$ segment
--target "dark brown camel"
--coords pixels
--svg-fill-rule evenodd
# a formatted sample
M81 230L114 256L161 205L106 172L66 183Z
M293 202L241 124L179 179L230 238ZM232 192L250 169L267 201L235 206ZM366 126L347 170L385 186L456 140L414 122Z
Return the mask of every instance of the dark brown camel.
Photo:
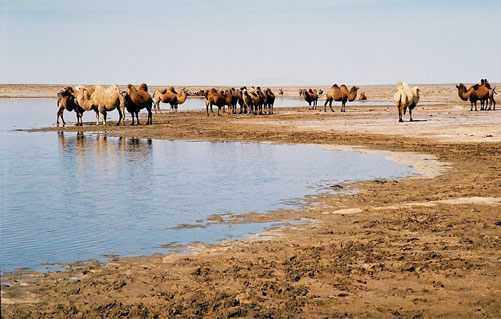
M152 112L153 100L151 96L148 92L148 88L146 84L142 83L137 90L137 88L131 84L128 85L127 91L121 92L123 99L123 103L128 112L131 114L132 120L131 125L135 125L134 116L135 116L137 121L137 125L140 124L138 115L141 109L146 108L148 115L147 125L152 124Z

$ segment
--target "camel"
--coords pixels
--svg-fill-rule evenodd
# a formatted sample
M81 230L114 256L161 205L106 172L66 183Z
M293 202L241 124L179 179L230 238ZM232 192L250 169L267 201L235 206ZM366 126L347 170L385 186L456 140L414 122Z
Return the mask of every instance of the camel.
M263 114L263 108L266 98L265 94L264 93L260 87L257 87L254 92L254 93L257 97L255 100L255 105L257 106L257 110L259 110L259 114Z
M160 102L165 103L169 103L171 107L171 111L178 112L178 106L182 104L186 101L188 95L185 89L181 89L179 93L172 87L162 90L159 89L155 90L153 95L154 107L155 112L160 112Z
M76 110L77 116L77 125L83 125L82 118L84 112L89 111L94 111L96 114L96 119L100 118L99 117L97 107L93 103L91 96L94 92L96 86L82 86L76 88L76 93L74 93L75 99L77 103L78 107Z
M82 125L83 112L93 110L96 112L96 125L100 125L100 115L103 115L103 124L107 125L107 112L117 109L119 113L119 120L117 124L118 126L121 121L123 116L123 110L121 107L121 97L119 88L115 85L107 87L99 86L79 87L75 96L78 105L77 112L77 125Z
M328 103L329 105L329 106L332 112L334 112L334 110L332 106L333 101L343 101L343 96L339 86L335 83L326 93L326 99L324 105L324 112L326 112L326 107Z
M481 85L485 85L486 88L489 89L489 97L486 103L485 108L487 110L495 110L496 105L495 96L498 93L494 90L497 88L491 86L487 79L481 79Z
M495 96L497 93L495 89L496 89L496 87L489 89L489 103L490 101L489 107L489 109L490 111L492 106L492 110L496 111L496 103Z
M352 101L356 100L359 87L355 86L351 87L348 93L347 101L350 102L354 102Z
M207 116L209 116L209 107L212 114L213 111L213 105L215 105L218 107L218 111L217 115L220 116L220 109L224 107L226 105L227 101L225 95L214 88L211 89L205 92L205 97L206 103L205 101L206 106Z
M278 95L283 96L284 94L284 92L282 88L281 87L278 91Z
M243 104L240 90L238 90L234 88L229 88L231 89L221 90L220 94L224 95L226 102L225 106L223 107L223 111L226 112L225 107L228 106L228 108L232 114L236 114L237 112L237 104L240 104L241 114L242 110L242 104Z
M332 104L335 100L342 103L340 111L345 113L346 109L346 103L354 101L356 99L359 88L354 86L349 90L345 84L340 85L334 84L326 93L326 99L324 105L324 112L326 112L326 107L328 103L332 113L335 110L332 108Z
M315 89L314 90L310 88L310 89L306 90L305 89L303 93L304 99L308 104L309 106L309 109L316 109L318 101L319 96Z
M75 99L74 93L74 89L71 87L65 87L63 90L57 93L58 98L57 101L57 105L58 109L57 114L57 126L59 126L59 118L61 118L63 127L65 126L65 121L63 116L64 110L77 112L78 105Z
M475 107L475 111L478 111L477 106L477 101L481 101L481 110L483 110L483 106L485 102L489 100L489 97L491 93L488 87L484 84L477 84L468 88L462 83L455 86L458 90L458 96L464 101L470 101L471 106L470 111L473 111L473 106ZM492 93L494 96L494 91Z
M243 101L241 91L234 88L231 88L224 93L227 94L227 102L229 102L228 106L232 107L231 108L231 113L236 115L237 111L237 104L241 105L240 106L240 113L242 113L242 111Z
M254 113L254 102L253 98L246 87L242 87L240 90L241 92L243 105L244 111L243 113L251 114Z
M367 96L366 96L365 92L362 91L360 94L359 99L361 101L365 101L367 100Z
M138 88L129 83L127 91L120 92L123 98L123 102L124 106L131 115L132 119L132 124L130 125L135 125L134 116L135 115L137 121L137 125L140 125L139 119L138 115L141 109L146 108L148 115L147 125L152 123L152 108L153 100L151 96L148 92L148 88L146 84L142 83Z
M412 115L412 111L417 105L419 101L420 97L420 90L418 87L414 87L410 88L408 84L404 82L399 82L397 85L397 91L394 95L394 100L398 109L399 115L399 122L403 122L402 113L405 115L408 107L409 113L410 121L413 121Z
M275 95L274 94L270 88L268 88L264 90L264 94L265 98L264 102L264 106L267 110L267 114L273 114L273 108L275 99Z
M123 103L121 103L121 97L120 90L117 85L113 85L108 87L96 86L93 93L91 97L92 103L97 109L97 125L101 124L100 123L100 114L103 118L103 124L106 125L107 123L107 113L117 108L119 115L119 119L116 125L119 125L124 115Z

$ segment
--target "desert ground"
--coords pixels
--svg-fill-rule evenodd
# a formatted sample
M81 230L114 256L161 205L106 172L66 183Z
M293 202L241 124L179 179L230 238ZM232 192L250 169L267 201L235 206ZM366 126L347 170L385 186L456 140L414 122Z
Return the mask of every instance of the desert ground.
M222 140L320 144L330 148L348 147L367 152L382 149L390 157L415 167L419 175L398 180L378 180L331 186L336 192L309 197L304 207L265 214L253 213L209 219L215 223L234 223L280 221L286 225L246 239L227 241L212 245L194 244L183 248L176 254L136 257L116 257L105 263L85 262L68 265L65 271L46 273L22 271L2 275L1 307L2 317L98 318L166 318L235 317L266 318L287 317L358 318L388 317L403 318L441 317L460 318L497 318L501 312L501 107L497 111L470 112L468 103L459 100L454 85L422 85L422 101L414 112L415 122L398 123L396 108L371 105L371 99L391 99L393 86L362 86L369 99L363 106L347 106L347 113L340 113L336 102L336 112L309 111L301 100L296 107L276 109L277 114L264 116L234 115L206 116L204 111L154 114L152 126L96 126L88 122L83 127L47 128L34 131L105 131L111 135L161 139ZM19 96L29 91L33 96L54 95L61 86L7 89L1 85L0 96ZM297 95L297 87L284 88L286 94ZM72 113L65 116L72 121Z

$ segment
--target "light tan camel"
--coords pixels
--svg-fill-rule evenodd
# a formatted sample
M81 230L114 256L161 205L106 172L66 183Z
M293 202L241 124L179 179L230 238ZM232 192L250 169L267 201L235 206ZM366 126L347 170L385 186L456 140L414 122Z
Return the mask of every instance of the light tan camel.
M410 121L413 121L412 115L412 111L417 105L419 101L420 97L420 90L418 87L414 87L410 88L408 84L404 82L397 83L396 92L394 95L394 100L398 109L399 115L399 122L403 122L402 116L405 115L407 109L409 109L409 113Z

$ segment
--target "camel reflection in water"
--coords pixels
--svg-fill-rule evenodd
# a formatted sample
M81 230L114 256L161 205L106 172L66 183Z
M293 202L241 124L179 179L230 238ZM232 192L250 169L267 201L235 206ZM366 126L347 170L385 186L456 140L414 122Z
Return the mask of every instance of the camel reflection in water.
M59 150L63 159L68 159L68 166L75 165L78 172L82 170L98 166L100 171L118 170L123 168L123 161L136 161L147 162L152 160L153 156L153 144L151 139L141 139L133 137L112 137L103 133L93 134L85 134L82 132L72 133L58 132Z

